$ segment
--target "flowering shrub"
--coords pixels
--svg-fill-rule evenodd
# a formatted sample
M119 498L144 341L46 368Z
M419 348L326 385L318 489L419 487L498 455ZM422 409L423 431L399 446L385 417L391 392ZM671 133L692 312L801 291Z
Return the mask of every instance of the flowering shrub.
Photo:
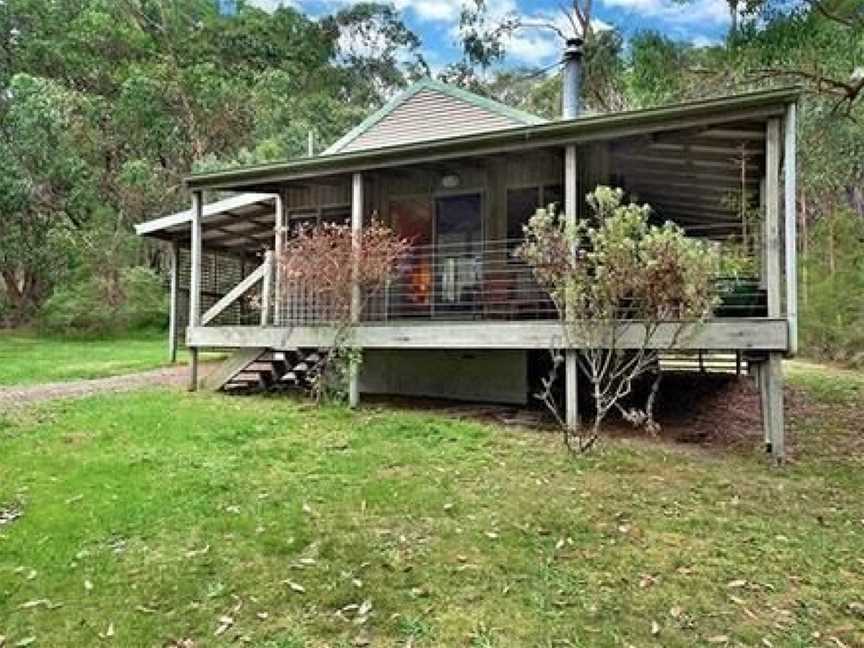
M344 400L350 375L358 370L363 354L351 344L352 303L355 286L359 288L360 299L357 305L356 315L360 315L369 297L383 288L385 284L397 271L399 261L406 255L410 246L407 240L399 238L390 228L375 221L363 229L355 241L350 225L326 224L300 230L285 246L279 262L283 280L281 285L286 297L291 298L291 292L302 286L302 295L316 304L318 318L327 322L335 328L334 343L307 374L307 385L316 400L328 399Z
M715 303L714 279L719 269L719 255L708 243L687 237L681 228L670 222L657 226L649 224L650 206L623 203L623 190L599 185L587 198L595 218L569 225L553 206L538 211L525 228L525 241L514 253L532 267L537 281L548 291L559 312L568 346L579 348L579 366L592 382L596 410L591 433L579 441L580 448L594 444L601 422L611 408L618 407L629 420L656 431L652 413L653 401L659 381L657 331L662 323L678 322L668 346L675 346L688 323L699 322L709 315ZM625 410L620 401L630 394L635 378L656 370L657 378L649 401L643 410ZM641 331L641 345L621 347L624 332ZM549 404L551 379L542 398Z

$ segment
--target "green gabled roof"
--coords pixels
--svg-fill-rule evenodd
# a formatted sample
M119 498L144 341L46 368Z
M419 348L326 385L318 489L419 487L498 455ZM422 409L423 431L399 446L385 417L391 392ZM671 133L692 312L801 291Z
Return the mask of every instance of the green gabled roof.
M378 110L370 115L354 128L324 151L323 155L339 153L349 144L375 126L408 100L423 90L432 90L463 101L488 111L508 118L514 121L516 125L534 125L546 123L545 119L527 112L513 108L502 103L452 85L426 77L424 77L413 84L408 88L394 97Z
M502 152L633 136L666 130L686 128L705 123L721 123L744 119L760 119L781 115L787 106L798 101L802 92L797 88L779 88L734 96L714 98L624 112L594 115L466 135L426 142L416 142L371 149L316 156L246 167L225 169L188 176L185 180L187 188L194 190L216 189L238 191L255 187L262 191L271 191L280 183L297 179L358 172L402 164L415 164L421 161L447 159L467 155L488 155Z

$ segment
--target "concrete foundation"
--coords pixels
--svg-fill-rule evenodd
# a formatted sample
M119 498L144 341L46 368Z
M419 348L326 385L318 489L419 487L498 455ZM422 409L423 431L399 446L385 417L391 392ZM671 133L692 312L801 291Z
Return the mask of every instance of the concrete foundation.
M429 397L481 402L523 405L527 403L528 392L527 375L527 352L519 350L486 350L472 351L450 350L365 350L360 374L360 393Z

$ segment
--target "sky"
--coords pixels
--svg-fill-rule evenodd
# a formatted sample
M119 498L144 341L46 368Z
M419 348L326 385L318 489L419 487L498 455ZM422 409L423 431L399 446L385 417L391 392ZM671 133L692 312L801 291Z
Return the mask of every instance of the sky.
M595 0L593 13L596 27L615 25L626 37L642 29L654 29L673 39L705 45L720 41L728 30L729 20L727 0L631 0ZM460 52L456 42L457 28L463 0L391 0L402 13L407 25L422 38L424 57L434 70L459 59ZM522 29L508 43L506 64L539 67L551 64L560 56L560 45L552 32L536 29ZM568 24L560 7L568 0L485 0L491 16L504 16L512 12L535 22L553 22L562 26ZM294 6L313 16L330 13L350 4L350 0L248 0L253 4L269 10L281 4Z

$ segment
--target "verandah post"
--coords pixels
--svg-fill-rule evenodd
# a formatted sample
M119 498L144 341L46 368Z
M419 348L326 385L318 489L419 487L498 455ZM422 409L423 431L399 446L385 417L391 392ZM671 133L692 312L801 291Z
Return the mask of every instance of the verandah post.
M169 359L172 364L176 363L177 357L178 313L179 302L178 298L180 265L179 254L179 246L176 241L171 243L169 250L170 274L169 322L168 342L169 354Z
M565 415L567 427L572 430L578 429L579 423L578 396L578 350L568 347L565 351ZM565 150L564 187L565 218L568 226L573 228L576 224L578 217L578 168L577 149L575 145L568 145ZM569 320L573 317L571 304L567 303L565 310L565 318ZM573 344L573 340L565 340L569 344ZM568 331L571 326L567 323Z
M193 191L192 195L191 216L191 241L190 245L191 261L190 265L189 316L189 328L194 328L200 326L201 316L201 280L202 246L203 191ZM190 382L189 387L190 391L196 391L198 387L198 348L193 346L189 348L191 353L190 374Z
M278 262L272 251L267 250L264 257L265 271L262 280L260 326L266 326L271 322L270 307L273 301L272 294L274 267L277 268L275 272L278 272ZM279 304L278 293L280 289L277 282L275 301ZM273 323L275 324L278 315L273 315Z
M784 217L785 233L784 237L785 249L786 305L786 313L789 330L789 354L794 356L798 350L798 313L797 264L797 185L796 150L797 106L792 102L787 108L784 126Z
M275 198L275 227L274 250L269 271L274 278L274 311L272 317L272 325L279 325L284 319L283 309L284 297L284 288L281 275L281 264L287 232L287 216L286 212L287 198L285 189L280 189ZM267 322L262 321L262 326Z
M768 317L778 319L782 317L781 306L781 292L780 197L779 183L780 179L781 126L779 118L768 119L766 130L765 173L765 239L763 243L765 257L765 280L767 293ZM782 352L771 351L761 370L762 374L763 404L763 425L766 437L770 440L770 450L776 461L780 462L784 459L785 451L783 403L783 393Z
M352 175L352 198L351 211L352 247L356 255L359 251L361 240L363 221L364 191L362 174L358 172ZM352 295L351 293L350 317L352 325L359 321L361 304L361 296L357 273L358 269L355 258L355 264L353 268ZM349 369L349 407L356 408L359 404L359 364L356 360L352 359Z

